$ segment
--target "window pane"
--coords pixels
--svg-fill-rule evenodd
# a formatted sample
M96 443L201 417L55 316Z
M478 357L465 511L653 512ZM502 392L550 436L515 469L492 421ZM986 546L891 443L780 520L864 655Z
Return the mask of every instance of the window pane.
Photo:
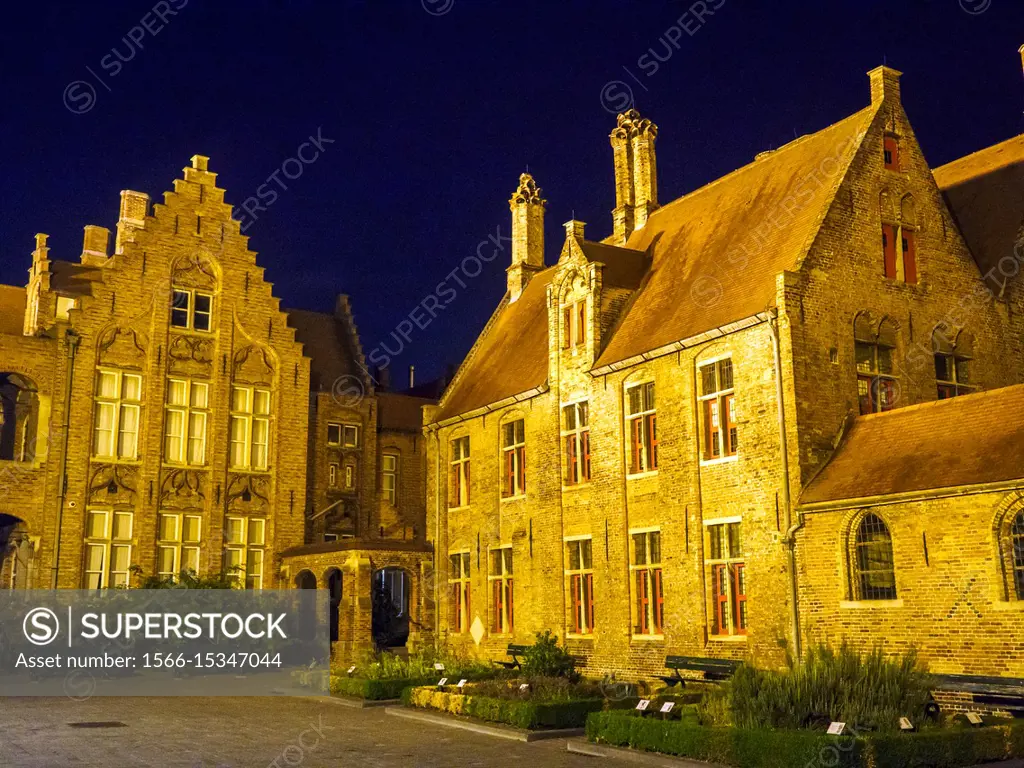
M142 381L140 376L126 374L123 376L122 389L122 399L127 401L138 402L141 400L141 391Z
M243 532L244 526L244 522L242 518L228 518L227 522L226 537L226 541L231 544L240 544L244 543L244 537Z
M182 542L197 543L200 541L201 517L198 516L186 515L183 521Z
M238 549L228 549L226 552L226 568L231 569L242 565L242 550Z
M576 541L571 541L568 543L569 565L569 570L579 570L581 566L580 563L580 542Z
M171 576L175 575L174 562L175 549L171 547L161 547L158 551L158 571L160 576Z
M650 557L650 563L657 564L661 562L660 553L660 532L651 532L649 535Z
M137 453L137 436L139 412L139 407L122 405L120 426L118 438L118 456L126 458L134 458Z
M182 458L184 426L184 413L181 411L168 411L166 416L165 459L174 462L180 462Z
M504 562L504 573L507 575L513 575L513 561L512 557L513 553L511 547L501 550Z
M956 381L961 384L970 384L970 364L968 360L963 358L955 358L955 369Z
M710 559L716 560L723 559L722 525L713 525L709 527L710 551Z
M231 407L233 411L245 413L250 411L250 397L251 391L245 388L237 387L233 387L232 392L232 402Z
M195 311L198 313L209 313L211 308L211 298L208 294L196 293L195 296Z
M190 413L189 433L188 456L188 462L192 464L203 464L205 461L205 445L206 425L207 419L205 413L194 413Z
M270 414L270 392L266 390L255 390L254 395L254 413L265 415Z
M358 443L358 428L353 425L345 425L343 428L343 444L348 447L355 447Z
M132 521L133 515L129 512L115 512L113 519L113 524L112 539L117 540L130 540L132 532Z
M712 394L718 391L716 375L716 368L714 364L704 366L700 368L702 383L702 394L707 395Z
M637 565L643 565L647 563L645 540L644 539L644 534L633 534L634 552L634 563Z
M871 373L874 369L874 345L858 342L855 345L856 368L859 372L866 373Z
M578 422L580 427L584 428L588 426L588 402L582 402L577 405Z
M199 573L199 557L200 551L198 547L186 547L182 549L181 563L180 568L183 570L188 570Z
M569 405L562 408L563 416L563 429L568 430L576 430L576 409L574 405Z
M943 381L953 381L952 375L951 360L949 356L941 354L935 354L934 357L936 379Z
M111 551L112 571L119 572L127 572L129 567L130 555L130 546L122 545L111 545Z
M191 406L197 408L208 408L208 384L199 382L193 382L191 386Z
M649 382L643 385L644 395L643 402L644 410L655 410L655 389L654 382Z
M589 539L580 541L582 566L583 569L588 569L592 568L592 562L591 549L592 541Z
M639 387L633 387L627 390L627 411L630 415L638 413L641 411L641 395Z
M269 422L265 419L258 419L254 418L252 423L253 433L252 458L252 467L256 469L266 469L268 464L268 446Z
M888 347L880 346L878 348L878 369L880 373L890 374L893 372L892 355L892 349Z
M97 380L97 395L101 397L111 398L116 397L117 391L117 376L114 372L100 371Z
M177 405L182 406L186 404L187 382L180 380L172 379L168 381L167 398L167 403L171 405Z
M164 514L160 515L158 536L161 541L178 541L178 515Z
M247 429L248 423L244 417L232 417L231 422L231 465L234 467L244 467L246 463Z
M86 530L86 536L90 538L106 538L106 523L107 513L102 511L89 511Z
M87 570L92 571L102 571L104 565L105 549L104 545L93 544L88 546L87 551Z
M341 440L341 425L337 424L328 424L327 433L327 440L328 444L339 444Z
M720 390L728 390L733 388L733 368L731 359L725 359L718 362L720 383L719 384Z
M256 519L254 518L249 520L248 539L248 544L253 545L264 545L264 533L265 521L262 519Z

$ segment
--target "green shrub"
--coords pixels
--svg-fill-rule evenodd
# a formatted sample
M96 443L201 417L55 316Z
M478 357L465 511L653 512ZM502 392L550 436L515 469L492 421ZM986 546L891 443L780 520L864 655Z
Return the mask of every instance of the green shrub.
M603 699L593 699L562 701L537 701L526 699L500 698L436 690L429 687L421 687L406 690L402 695L402 702L409 706L434 709L452 714L469 716L488 721L502 723L525 729L546 729L579 728L584 726L588 714L600 711L605 703Z
M549 629L542 633L536 633L534 644L528 647L524 654L524 659L522 665L522 673L528 677L562 677L574 682L578 681L581 676L576 669L576 659L563 647L558 645L558 639L550 633Z

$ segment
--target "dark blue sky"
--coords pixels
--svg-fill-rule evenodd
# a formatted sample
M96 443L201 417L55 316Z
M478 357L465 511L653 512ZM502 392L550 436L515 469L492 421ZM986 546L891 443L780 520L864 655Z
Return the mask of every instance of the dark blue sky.
M0 194L0 283L24 284L35 232L49 232L54 257L77 260L85 223L115 227L119 189L145 190L158 200L193 154L205 154L233 206L243 203L319 127L333 142L246 231L284 305L328 311L337 292L350 293L366 351L372 349L497 227L508 234L508 199L527 164L548 198L548 261L555 259L562 240L560 225L575 211L595 240L609 232L613 202L611 151L607 137L615 118L600 101L603 87L615 79L630 84L640 111L658 124L659 197L666 202L750 161L756 153L835 122L869 103L866 71L884 61L903 71L904 104L933 167L1024 131L1024 81L1017 49L1024 41L1024 4L1016 0L937 0L914 2L764 2L706 0L716 13L698 20L689 2L417 0L318 2L141 1L52 5L42 2L5 5L0 60L4 97L0 139L5 183ZM434 375L463 356L504 291L507 251L466 284L425 330L416 329L392 365ZM65 107L65 88L78 79L96 88L95 104L81 115ZM138 38L134 56L114 74L112 48L128 59L130 34ZM72 108L83 108L88 94L81 85L67 93ZM150 12L154 6L179 10L163 24ZM621 105L621 84L606 91L612 107ZM667 60L653 68L649 47Z

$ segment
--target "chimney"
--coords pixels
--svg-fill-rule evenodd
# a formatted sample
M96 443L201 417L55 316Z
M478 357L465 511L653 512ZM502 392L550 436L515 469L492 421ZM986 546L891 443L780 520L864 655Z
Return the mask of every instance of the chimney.
M655 142L657 135L657 126L649 120L641 117L634 108L617 116L617 125L610 135L615 173L616 207L613 211L613 230L615 241L622 245L634 230L643 228L651 214L658 206Z
M110 231L105 228L93 225L88 225L84 227L83 250L81 256L81 262L86 265L93 266L102 266L109 257L108 248Z
M415 384L415 366L410 364L409 369L409 389L414 388Z
M128 190L122 190L120 211L115 244L115 253L121 253L126 241L131 239L131 233L143 227L146 216L148 212L149 200L149 194Z
M388 367L375 366L374 371L375 389L379 391L390 391L390 371Z
M876 105L886 100L900 102L900 85L899 80L902 73L887 66L880 66L868 72L870 82L871 100L872 105Z
M581 242L584 240L585 222L579 221L574 219L567 222L563 225L565 230L567 239L571 238Z
M525 173L520 176L519 186L510 199L510 208L512 215L512 265L507 269L510 303L516 301L521 295L532 276L544 268L544 253L543 226L546 201L541 198L541 191L530 174Z

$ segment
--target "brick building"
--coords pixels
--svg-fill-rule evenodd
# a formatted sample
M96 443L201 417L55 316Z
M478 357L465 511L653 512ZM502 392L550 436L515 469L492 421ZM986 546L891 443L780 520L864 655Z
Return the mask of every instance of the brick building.
M658 202L654 124L632 110L619 116L611 140L616 199L610 236L589 240L583 222L568 221L553 265L543 241L544 201L534 180L524 173L510 201L513 245L507 292L436 408L427 408L427 523L436 539L438 630L450 645L491 657L547 628L557 633L593 673L637 678L662 673L666 654L742 659L778 666L810 640L849 641L896 650L915 643L935 671L1024 676L1024 291L1020 284L1024 190L1024 136L932 171L900 103L900 72L881 66L869 73L870 105L833 125L757 156L751 163L668 204Z
M241 587L274 588L315 585L330 589L348 633L359 612L342 608L371 603L370 577L394 563L417 573L428 551L424 543L423 462L420 407L431 400L378 391L366 373L348 300L341 296L334 315L282 310L203 157L196 155L161 203L151 204L147 194L123 191L112 254L107 229L87 225L78 261L52 259L46 235L37 235L27 287L0 286L0 522L0 585L7 588L102 588L136 583L135 566L145 575L172 575L187 567L208 574L226 569ZM390 574L377 579L388 588L407 593L408 576ZM315 551L318 571L306 572L308 552ZM358 562L369 571L356 592Z

